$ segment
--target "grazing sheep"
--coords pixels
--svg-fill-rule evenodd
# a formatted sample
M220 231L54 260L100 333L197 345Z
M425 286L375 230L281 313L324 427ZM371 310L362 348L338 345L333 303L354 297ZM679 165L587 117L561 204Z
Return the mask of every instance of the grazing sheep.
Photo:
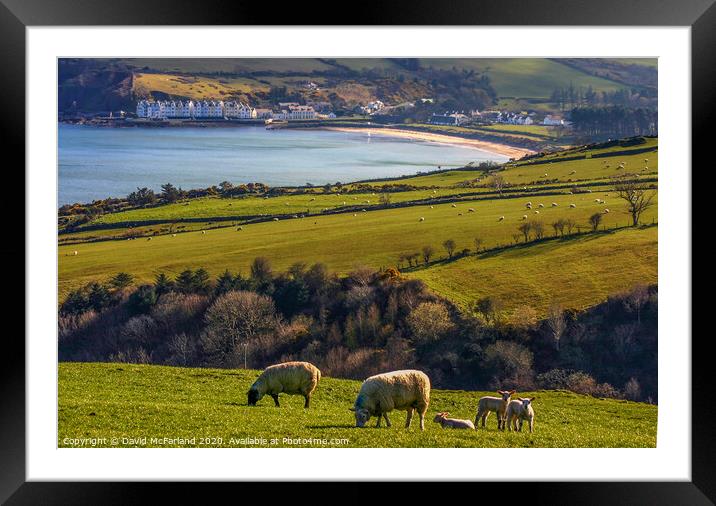
M534 211L535 214L539 214L539 211L537 210Z
M358 215L355 213L352 215L355 217Z
M148 239L146 240L151 241L152 239L152 237L148 237Z
M351 410L355 412L356 427L364 427L372 415L377 417L376 427L380 427L381 417L385 419L387 426L392 426L387 414L394 409L407 410L406 428L410 427L413 411L417 410L420 420L420 428L424 431L424 416L428 408L430 397L430 381L427 375L421 371L415 370L400 370L369 377L364 381L354 404Z
M203 234L206 234L206 231L205 230L201 230L202 235Z
M434 423L440 423L443 428L470 429L474 430L475 426L471 420L465 420L449 418L448 417L450 413L448 412L441 412L436 415L434 419Z
M241 231L244 229L242 227L238 227L237 230L237 231Z
M474 208L469 208L468 211L469 213L473 213L475 212Z
M548 175L546 172L543 176L543 177L547 177Z
M506 416L507 427L511 432L513 429L521 432L524 419L528 421L530 434L534 429L534 418L535 414L531 404L535 397L530 398L519 398L519 400L513 400L507 405Z
M462 216L462 213L458 213L458 216Z
M526 220L528 217L527 215L523 215L522 220Z
M77 256L78 255L78 251L76 250L74 250L73 253L74 256Z
M310 201L315 201L316 199L315 198L311 198Z
M175 233L171 235L173 236L171 237L176 237L177 234Z
M553 207L557 207L558 205L558 204L554 202L550 205Z
M502 221L506 218L504 216L500 216L498 220L498 221Z
M420 217L419 220L421 222L425 221L425 218L424 217Z
M545 207L544 204L540 203L538 205L539 208L543 208Z
M317 367L307 362L292 361L270 366L265 369L252 385L247 393L249 406L254 406L263 396L268 394L273 398L276 407L280 407L278 395L282 393L293 395L302 395L305 399L304 408L309 408L311 396L321 378L321 372Z
M433 209L435 207L431 205L430 208L431 209Z
M528 201L526 204L527 207L531 207L532 205L531 201Z
M604 213L607 214L611 211L608 209L604 209Z
M570 175L572 175L576 174L576 170L572 170L570 173Z
M498 420L498 429L504 429L506 410L511 397L516 392L513 390L509 391L499 390L497 392L501 397L489 396L483 396L478 402L478 408L474 426L478 427L478 421L481 420L483 429L485 426L487 418L492 410L496 413Z
M576 208L576 204L572 203L571 203L569 207L572 208Z
M456 204L452 204L451 206L452 208L456 208L457 207Z
M273 221L279 221L279 218L275 217L274 216Z

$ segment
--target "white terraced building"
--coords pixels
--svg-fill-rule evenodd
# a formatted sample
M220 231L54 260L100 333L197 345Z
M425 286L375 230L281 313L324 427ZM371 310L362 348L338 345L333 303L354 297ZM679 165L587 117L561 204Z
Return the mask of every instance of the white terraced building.
M152 101L142 100L138 102L136 112L138 117L152 119L185 118L225 118L252 119L256 118L256 110L248 105L240 102L206 101Z

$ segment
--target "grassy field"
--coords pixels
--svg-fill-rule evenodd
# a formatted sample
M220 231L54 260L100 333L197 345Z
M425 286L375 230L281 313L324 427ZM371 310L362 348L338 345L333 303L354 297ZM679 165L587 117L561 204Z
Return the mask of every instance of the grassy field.
M540 318L544 317L552 303L561 303L565 308L584 309L602 302L611 294L630 289L637 284L657 283L658 274L658 227L649 227L644 229L627 229L612 233L579 236L512 248L465 258L435 266L416 270L406 275L424 280L433 290L464 307L483 297L494 296L503 301L505 316L509 321L512 311L522 306L529 306L536 310Z
M372 419L369 427L357 429L350 408L360 388L360 382L323 377L307 410L303 409L303 398L281 396L282 407L276 408L270 398L265 398L255 407L246 406L246 393L259 371L178 368L127 364L60 363L58 381L58 447L71 446L74 438L107 438L102 447L178 446L247 447L246 438L266 439L266 446L299 446L283 439L313 439L301 446L392 447L656 447L657 408L653 405L616 400L599 399L562 391L519 392L523 396L535 396L535 433L497 431L494 414L489 418L486 430L470 431L446 430L431 421L436 412L449 411L454 417L474 419L478 398L486 392L433 390L424 433L419 430L416 416L410 430L404 429L405 413L397 410L390 415L393 427L376 429ZM197 438L187 442L152 443L151 438ZM147 437L146 442L126 439Z
M234 228L211 230L206 233L194 232L157 236L150 241L146 239L111 241L58 247L59 287L61 298L69 290L92 280L103 280L121 271L130 272L140 281L151 281L159 271L174 275L186 268L204 267L214 276L228 269L247 273L250 262L258 256L267 256L277 269L283 269L297 261L326 263L330 269L341 272L363 265L377 268L395 265L400 254L419 251L422 246L433 245L444 256L440 245L447 239L456 240L459 249L471 247L475 236L483 237L485 247L512 243L525 211L526 198L516 198L460 202L454 209L451 204L429 205L257 223L243 226L241 232ZM540 201L545 203L538 216L529 210L530 220L539 217L547 225L558 218L571 218L586 228L588 216L604 209L606 205L594 203L595 193L556 195L541 198L530 196L536 211ZM604 215L603 226L626 225L627 217L621 212L623 205L603 195L612 212ZM649 224L656 216L656 206L644 214L643 221ZM570 208L569 203L575 203L577 208Z

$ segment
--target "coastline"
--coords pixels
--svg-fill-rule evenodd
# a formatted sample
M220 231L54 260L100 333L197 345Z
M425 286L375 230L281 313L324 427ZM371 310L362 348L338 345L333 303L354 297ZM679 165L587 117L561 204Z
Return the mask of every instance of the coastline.
M422 141L453 145L463 147L478 149L510 158L519 159L526 155L535 153L536 151L492 142L444 134L440 134L413 130L407 130L391 128L353 127L335 127L327 126L318 128L326 130L353 133L357 132L368 133L372 135L382 135Z

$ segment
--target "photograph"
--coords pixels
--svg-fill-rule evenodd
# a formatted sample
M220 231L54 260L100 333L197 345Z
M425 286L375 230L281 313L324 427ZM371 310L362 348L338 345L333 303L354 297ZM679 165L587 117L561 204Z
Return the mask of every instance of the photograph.
M44 281L57 295L57 341L57 391L57 448L656 448L659 411L658 211L659 183L659 58L637 54L632 57L272 57L57 57L56 66L57 150L56 187L57 279Z

